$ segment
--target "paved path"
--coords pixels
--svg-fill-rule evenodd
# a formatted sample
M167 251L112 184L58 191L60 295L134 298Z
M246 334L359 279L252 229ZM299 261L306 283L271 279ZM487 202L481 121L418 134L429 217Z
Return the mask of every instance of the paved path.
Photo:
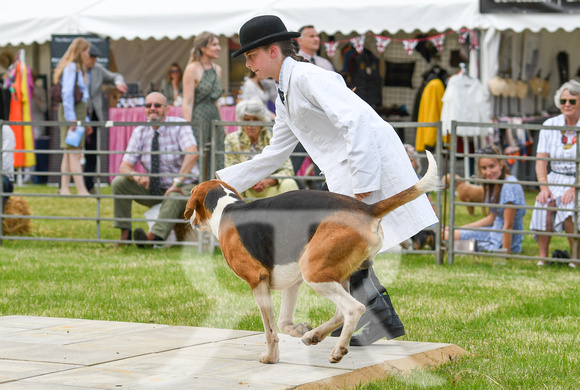
M380 341L368 347L351 347L348 353L339 364L329 364L328 357L336 339L328 338L316 346L305 346L299 339L280 334L280 363L272 365L258 363L258 356L265 347L264 334L257 332L147 324L20 316L0 317L0 389L26 389L61 390L84 389L280 389L301 389L338 388L357 384L426 365L437 365L451 360L468 352L452 344L429 343L405 341Z

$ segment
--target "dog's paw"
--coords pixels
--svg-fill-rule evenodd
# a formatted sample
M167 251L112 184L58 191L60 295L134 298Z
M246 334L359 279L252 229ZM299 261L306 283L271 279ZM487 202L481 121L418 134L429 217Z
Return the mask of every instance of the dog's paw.
M279 355L277 354L271 354L267 351L265 351L260 354L259 362L266 364L274 364L278 362L279 360Z
M304 322L305 323L297 323L299 324L290 323L280 327L280 331L285 334L289 335L293 337L301 337L308 332L312 330L312 328L308 323Z
M349 352L349 350L347 346L341 346L337 345L333 350L330 355L329 358L329 362L332 363L336 363L340 362L345 355Z
M325 336L319 333L312 330L304 334L304 335L301 340L306 345L315 345L324 340Z

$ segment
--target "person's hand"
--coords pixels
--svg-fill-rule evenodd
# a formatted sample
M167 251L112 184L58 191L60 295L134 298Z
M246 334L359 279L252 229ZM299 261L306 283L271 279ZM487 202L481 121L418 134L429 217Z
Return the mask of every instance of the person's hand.
M69 131L75 131L77 126L70 126L68 130Z
M89 135L93 133L93 128L91 126L87 126L86 129L86 135Z
M259 193L263 191L276 183L276 180L272 179L264 179L259 182L255 184L252 188L255 191Z
M171 192L177 192L184 196L186 196L186 195L182 188L175 185L175 184L171 184L173 185L168 189L166 191L164 195L164 196L168 196Z
M145 176L133 176L133 178L137 184L138 184L148 189L149 187L149 177Z
M358 200L362 200L361 201L369 196L371 192L364 192L366 193L355 194L355 198Z
M562 196L561 198L562 204L568 204L574 201L575 199L575 188L571 187L573 188L568 189Z
M545 205L549 203L553 198L552 194L550 190L546 188L547 189L542 189L538 195L537 194L536 200L538 203L543 204Z
M116 88L121 92L126 93L128 89L127 85L123 82L120 82L116 84Z

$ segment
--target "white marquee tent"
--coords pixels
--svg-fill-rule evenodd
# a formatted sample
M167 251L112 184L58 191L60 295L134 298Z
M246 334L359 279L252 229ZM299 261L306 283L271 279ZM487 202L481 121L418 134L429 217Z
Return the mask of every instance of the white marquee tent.
M513 73L516 78L520 60L525 54L520 49L528 41L544 47L538 67L544 69L555 68L555 54L560 50L568 50L571 64L580 64L580 55L573 44L580 40L580 14L480 14L478 0L331 0L269 0L260 5L240 1L224 0L216 2L195 0L186 1L176 0L166 3L143 0L56 0L49 2L42 0L23 0L3 3L3 16L0 22L0 47L27 47L31 45L41 46L41 68L45 65L49 50L47 44L53 34L94 34L111 38L111 46L116 58L118 67L130 81L140 75L142 81L159 80L170 61L187 59L193 37L203 31L210 31L224 37L233 37L244 22L254 16L265 14L279 15L291 31L305 24L314 24L318 30L327 34L362 34L367 32L394 34L398 32L441 32L465 28L482 31L481 48L480 77L484 83L497 74L501 32L512 32L518 44L514 44ZM127 58L133 58L132 63L124 62ZM48 73L45 67L40 73Z
M397 32L457 30L463 27L471 29L488 29L538 32L543 29L550 32L560 29L570 32L580 27L580 14L479 14L479 0L364 0L360 1L344 0L321 1L303 0L271 0L260 6L246 2L225 0L216 3L209 1L182 1L176 0L166 3L143 0L56 0L49 2L42 0L23 0L3 3L3 16L0 22L0 46L39 43L50 41L51 34L92 33L116 40L123 38L130 40L136 39L189 38L205 30L229 37L235 35L242 24L251 17L263 14L275 14L281 17L289 29L296 29L306 23L315 25L317 29L329 34L371 31L377 33L384 31Z

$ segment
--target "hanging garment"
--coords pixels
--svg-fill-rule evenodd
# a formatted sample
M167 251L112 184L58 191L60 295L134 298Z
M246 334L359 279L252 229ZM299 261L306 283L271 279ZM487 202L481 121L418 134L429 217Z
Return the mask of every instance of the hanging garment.
M485 108L486 108L483 88L480 81L463 73L450 76L446 90L442 98L443 102L441 117L444 136L450 134L452 120L468 122L488 122L489 120ZM457 128L457 136L474 136L485 135L487 129L479 127L470 127L462 126Z
M28 76L30 72L27 66L18 60L9 70L6 80L11 92L11 99L9 121L19 122L31 120L29 97L31 93L29 86ZM12 125L11 127L15 136L15 150L34 150L34 140L31 126ZM36 162L35 153L20 153L14 152L14 168L35 166Z
M442 107L442 98L445 92L445 87L441 79L436 78L428 82L428 83L425 87L420 101L418 118L418 122L436 122L441 119ZM437 127L418 127L416 134L416 142L415 147L416 151L424 151L426 147L432 148L435 146L437 138Z
M355 93L369 104L374 107L378 107L382 105L382 78L379 72L379 60L369 49L364 49L362 53L354 58L354 70L352 78L352 83L355 88L356 86Z

